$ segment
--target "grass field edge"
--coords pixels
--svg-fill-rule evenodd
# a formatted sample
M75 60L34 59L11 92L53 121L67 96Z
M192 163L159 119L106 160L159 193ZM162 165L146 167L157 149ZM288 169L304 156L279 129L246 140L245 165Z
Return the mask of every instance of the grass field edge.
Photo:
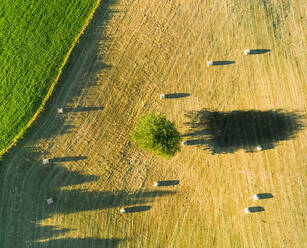
M26 131L32 124L43 110L46 104L53 92L55 87L58 82L60 77L61 77L63 70L67 63L70 56L76 45L79 41L84 32L88 26L101 2L101 0L97 0L95 5L93 9L90 13L79 33L78 33L73 42L60 67L59 68L57 75L55 79L51 85L45 97L42 102L42 103L33 116L24 127L20 131L15 137L13 141L8 147L3 149L0 153L0 160L1 162L1 157L6 153L21 139L23 135Z

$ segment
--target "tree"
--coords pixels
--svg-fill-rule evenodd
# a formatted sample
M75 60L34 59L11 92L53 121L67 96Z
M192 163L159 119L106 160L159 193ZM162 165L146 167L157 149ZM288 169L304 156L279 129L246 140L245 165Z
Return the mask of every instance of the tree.
M131 135L136 144L143 149L153 151L154 153L167 159L175 155L176 152L180 151L180 143L181 139L180 134L177 130L174 123L168 120L163 116L150 113L142 117L141 117L138 125L133 131Z

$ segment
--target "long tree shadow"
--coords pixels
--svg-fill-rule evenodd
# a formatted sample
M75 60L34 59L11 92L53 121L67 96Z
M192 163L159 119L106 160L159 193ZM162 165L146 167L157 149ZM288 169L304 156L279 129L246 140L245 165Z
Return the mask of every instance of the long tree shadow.
M303 116L295 112L287 112L280 110L258 111L257 110L222 112L205 110L188 112L186 115L190 120L185 124L189 127L189 131L182 136L185 137L191 137L185 143L185 145L194 145L208 149L214 154L217 153L232 153L240 149L244 149L250 152L255 151L258 146L265 149L273 148L280 141L288 140L294 138L298 131L303 130Z
M78 189L67 190L62 187L67 187L90 183L98 180L98 176L87 174L82 174L76 171L69 170L60 164L55 162L48 164L42 164L40 153L26 147L22 147L18 149L25 149L24 156L15 161L18 165L13 171L8 168L3 168L11 179L13 177L16 179L10 183L9 189L1 190L0 221L0 242L5 248L12 247L52 247L57 244L63 247L85 247L89 244L93 247L100 247L100 245L106 245L102 247L115 247L119 244L119 239L80 239L62 238L72 229L48 225L43 225L44 220L57 216L95 210L107 211L109 209L117 209L118 213L122 207L126 207L133 212L150 210L150 205L155 198L169 196L176 194L176 191L162 190L140 191L135 193L129 193L123 190L114 192L108 191L89 191ZM53 203L49 205L46 200L52 197ZM39 240L51 239L49 238L57 239L44 242L40 242ZM8 235L8 233L16 233L16 235ZM12 152L18 148L14 148Z
M54 216L76 213L80 214L81 211L104 210L117 208L118 213L122 207L126 207L133 212L145 211L151 209L149 204L153 202L155 198L174 195L177 191L163 190L141 191L134 193L129 193L123 190L114 192L108 191L89 191L78 189L69 190L61 188L71 186L75 186L96 181L98 177L94 175L82 174L75 171L71 171L60 165L55 163L43 165L40 160L36 162L25 158L20 161L21 165L16 169L14 174L18 175L18 179L2 197L1 202L7 204L1 206L0 212L1 224L0 243L5 245L4 247L33 247L53 247L53 245L59 245L62 247L84 247L91 243L92 247L101 247L98 245L106 245L102 247L116 247L120 240L116 239L74 239L68 238L57 239L56 238L66 236L64 235L72 229L49 225L45 226L40 223L45 220ZM7 238L6 231L2 228L9 229L10 232L17 233L13 238ZM52 198L54 202L48 206L46 199ZM46 242L38 242L44 239L55 238L55 240L51 240ZM24 185L20 185L17 181L22 181ZM31 157L39 156L38 152ZM145 203L147 205L138 206Z
M56 215L86 209L86 204L90 205L89 210L102 209L117 207L116 203L112 203L112 192L96 192L100 197L105 196L110 205L104 202L91 202L86 199L97 199L93 193L87 196L87 192L62 190L61 188L92 182L98 178L94 175L88 175L69 170L57 163L71 160L77 161L76 157L67 158L62 161L55 161L47 165L42 165L42 152L34 149L36 141L69 133L76 127L66 123L65 116L57 112L57 108L70 106L86 87L91 87L98 76L110 69L112 65L108 65L103 62L103 51L108 49L110 39L106 36L106 28L112 16L120 13L112 7L118 0L101 1L90 23L70 56L57 85L52 95L49 99L43 111L18 143L4 158L1 165L0 208L0 247L6 248L43 247L117 247L121 240L106 237L105 239L89 238L84 239L74 238L63 238L71 229L59 226L43 225L43 221ZM87 107L80 107L68 109L73 112L84 112L91 111L93 115L103 109L100 104ZM74 205L62 199L72 196L81 195L78 201L73 201ZM127 198L120 203L129 204L135 202L129 198L127 193L122 192ZM89 56L91 64L83 67L81 61L85 61ZM50 197L54 198L54 204L48 205L46 201ZM150 200L150 196L144 194L143 201ZM77 70L81 70L80 77L75 78ZM46 239L57 239L44 242L39 242ZM91 75L86 77L90 70ZM118 198L116 194L113 198Z
M87 159L87 156L67 156L65 157L57 157L49 159L51 163L52 161L52 163L59 162L65 162L78 161Z
M67 134L69 134L73 132L75 128L75 125L68 124L67 125L65 120L62 116L58 115L52 120L52 125L49 125L48 128L47 128L41 132L40 132L39 136L35 135L33 138L31 131L36 129L36 127L41 123L34 123L32 127L26 132L25 137L31 137L33 140L38 139L47 139L53 136L61 136Z
M103 107L94 106L86 107L82 107L81 106L74 108L69 108L71 107L64 108L64 113L69 112L82 112L97 111L102 110L105 108Z
M24 157L18 158L16 167L13 171L8 168L3 168L2 173L8 174L7 177L13 177L16 179L9 184L9 189L1 189L1 193L0 216L1 220L0 227L0 244L6 248L13 247L17 248L28 247L46 247L36 243L36 240L42 240L64 235L71 229L48 225L46 226L41 225L40 222L52 216L50 211L46 211L44 207L47 204L46 199L53 195L53 191L58 191L61 187L72 186L92 182L98 178L94 175L86 175L71 171L57 164L43 165L39 159L40 153L27 148L22 147L21 149L29 150ZM9 234L6 230L10 230Z
M50 194L54 198L55 202L54 206L45 204L44 207L45 211L43 211L49 215L52 215L56 213L66 214L69 213L85 211L103 209L114 208L118 208L124 206L130 206L138 204L143 204L152 202L154 198L163 196L172 195L176 193L176 191L165 190L163 191L159 190L140 192L133 194L123 191L114 192L104 191L92 191L90 192L82 190L56 190Z
M113 238L111 239L104 239L88 238L80 239L82 238L77 239L73 238L60 238L62 239L57 239L51 240L44 242L37 242L36 245L41 245L38 247L47 248L52 248L56 247L65 248L83 247L104 248L113 248L118 247L118 246L122 240Z
M96 80L109 71L113 65L106 64L103 57L104 51L108 51L112 39L108 35L106 30L112 17L118 15L124 14L125 12L114 7L118 0L107 0L101 2L97 8L92 19L70 55L68 60L64 67L58 83L44 108L30 128L25 132L24 137L29 138L30 136L33 141L41 139L46 139L70 133L76 127L66 123L67 119L64 113L74 113L85 114L90 112L92 114L98 114L104 109L103 104L95 104L88 106L81 106L75 107L76 99L83 94L86 88L97 86ZM56 110L62 107L64 115ZM80 118L77 114L74 118Z

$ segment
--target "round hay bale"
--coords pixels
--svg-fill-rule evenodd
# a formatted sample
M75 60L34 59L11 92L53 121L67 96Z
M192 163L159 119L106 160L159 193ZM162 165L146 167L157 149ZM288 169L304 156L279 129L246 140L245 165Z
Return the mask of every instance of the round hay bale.
M57 111L59 113L64 113L64 112L63 108L58 108Z
M251 50L249 49L245 50L244 53L245 55L249 55L251 52Z
M54 203L53 198L48 198L47 200L47 204L50 205Z
M250 213L250 212L249 208L245 208L244 211L246 214Z
M259 200L260 198L261 197L257 194L256 194L253 196L254 200Z
M187 141L183 141L182 144L183 145L185 146L188 145L188 141L186 140Z
M160 94L160 99L165 99L166 98L165 94Z
M122 213L126 213L126 209L125 208L121 208L123 209L120 209L121 214Z
M214 65L213 64L213 61L207 61L207 65L210 66Z
M154 185L156 187L160 186L159 183L160 182L155 182Z
M43 159L43 164L49 164L50 160L49 162L49 159Z
M259 145L255 148L259 151L261 151L263 149L261 145Z

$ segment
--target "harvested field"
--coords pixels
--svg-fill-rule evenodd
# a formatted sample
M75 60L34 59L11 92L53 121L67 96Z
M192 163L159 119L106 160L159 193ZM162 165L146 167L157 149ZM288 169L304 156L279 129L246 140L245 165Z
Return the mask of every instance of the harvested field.
M242 247L306 247L306 171L307 159L306 98L307 94L306 75L306 43L304 25L306 21L304 1L178 1L120 0L103 2L72 55L56 88L45 109L20 142L12 148L2 161L1 170L0 244L4 247ZM169 161L138 149L131 141L129 135L139 117L149 111L164 114L176 123L185 140L195 140ZM228 140L222 140L220 150L214 150L211 143L205 143L208 137L197 116L203 113L216 118L226 130L243 134L237 139L230 135ZM180 185L155 188L154 181L180 180ZM272 193L274 198L255 201L252 196L258 193ZM264 212L245 214L244 208L262 205ZM267 53L244 55L244 49L271 49ZM234 61L235 63L208 67L206 61ZM265 140L270 145L257 152L257 140ZM186 96L160 99L160 94L180 94ZM255 113L255 120L262 125L245 124L244 119L252 120ZM42 161L46 158L57 158L45 166ZM119 213L123 207L132 211L126 214ZM49 206L46 201L51 196L55 202ZM59 106L64 108L64 114L56 113ZM210 128L211 134L220 129Z

